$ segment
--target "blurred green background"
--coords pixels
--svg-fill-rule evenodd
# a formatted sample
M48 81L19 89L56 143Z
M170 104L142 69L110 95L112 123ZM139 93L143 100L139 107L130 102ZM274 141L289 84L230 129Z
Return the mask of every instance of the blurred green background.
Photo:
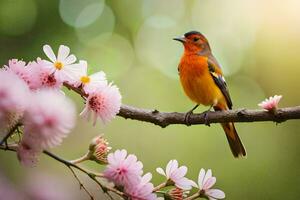
M60 44L66 44L77 57L88 61L91 73L103 69L110 80L119 86L123 97L123 103L139 107L169 111L185 112L194 105L184 94L179 82L177 72L177 65L183 50L182 46L171 39L190 30L198 30L207 36L216 57L223 67L235 108L257 108L257 104L265 98L277 94L284 95L280 107L299 105L300 95L299 90L300 56L300 1L294 0L281 1L277 0L145 0L47 0L0 0L0 62L3 66L10 58L17 58L29 61L43 56L42 45L48 44L57 49ZM153 183L158 184L164 179L155 173L156 167L165 166L170 159L177 159L180 164L188 166L188 177L195 180L201 167L211 168L217 179L217 187L225 191L227 198L231 200L246 199L300 199L300 148L299 121L288 121L277 125L271 122L247 123L237 123L237 129L246 147L248 154L246 159L234 159L231 153L221 127L215 124L210 127L173 125L164 129L147 123L117 118L107 126L98 125L94 127L89 123L78 117L78 125L61 146L51 151L67 159L73 159L85 153L91 138L103 132L114 149L127 149L129 153L135 153L144 164L144 171L154 173ZM61 182L65 182L76 195L74 199L89 199L83 192L78 192L78 185L67 168L43 155L37 167L32 169L25 169L20 166L14 153L0 152L0 168L13 184L23 187L24 181L34 173L50 174ZM82 99L76 95L69 93L77 103L78 114L84 106ZM90 180L80 175L95 193L98 189ZM82 164L98 171L104 168L93 163ZM206 107L200 107L197 112L205 111Z

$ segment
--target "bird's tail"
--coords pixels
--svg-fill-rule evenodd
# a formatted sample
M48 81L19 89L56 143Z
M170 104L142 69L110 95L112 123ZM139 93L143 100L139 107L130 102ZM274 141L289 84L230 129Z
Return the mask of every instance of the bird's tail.
M235 128L234 123L230 122L228 123L223 123L221 124L225 132L229 145L234 157L239 158L237 157L242 157L246 156L246 151L241 141ZM215 106L214 109L217 110L225 110L219 107L219 106Z

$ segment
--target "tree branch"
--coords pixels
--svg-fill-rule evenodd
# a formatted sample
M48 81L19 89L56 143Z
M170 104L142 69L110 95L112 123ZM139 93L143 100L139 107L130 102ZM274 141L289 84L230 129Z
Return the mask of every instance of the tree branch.
M15 124L13 127L12 126L8 132L0 142L0 145L4 144L3 143L7 144L7 141L10 136L13 135L13 134L21 124L19 123Z
M267 121L271 121L279 123L287 120L294 119L300 119L300 106L292 107L278 109L276 113L269 112L264 110L254 110L242 109L223 111L207 112L207 122L204 113L198 114L192 114L189 121L191 125L211 123L237 122L244 122ZM126 105L122 105L121 109L118 115L126 119L128 118L130 119L153 123L163 128L169 125L176 124L188 125L185 120L185 113L171 112L161 112L154 110L141 109Z
M241 109L224 111L208 112L207 115L207 120L204 113L198 114L191 114L190 117L189 124L186 123L185 118L186 113L170 112L161 112L157 110L144 109L122 104L118 116L128 119L142 121L155 124L163 128L173 124L189 125L217 123L232 122L244 122L267 121L271 121L279 123L287 120L294 119L300 119L300 106L292 107L277 109L275 113L262 110L255 110ZM74 91L83 97L87 97L87 95L79 88L74 87L65 83L64 86L69 89Z

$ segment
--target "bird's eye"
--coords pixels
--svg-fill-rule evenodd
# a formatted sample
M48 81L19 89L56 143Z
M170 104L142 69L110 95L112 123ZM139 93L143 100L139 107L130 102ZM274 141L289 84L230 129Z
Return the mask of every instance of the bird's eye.
M199 40L200 39L196 37L192 39L194 40L193 41L195 42Z

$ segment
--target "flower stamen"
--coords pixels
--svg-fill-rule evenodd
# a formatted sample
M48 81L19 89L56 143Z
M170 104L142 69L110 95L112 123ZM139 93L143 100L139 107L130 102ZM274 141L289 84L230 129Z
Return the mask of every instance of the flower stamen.
M61 70L63 66L63 63L58 61L57 60L54 64L54 65L57 70Z
M90 77L86 76L82 76L80 79L80 81L84 84L86 84L90 82Z

